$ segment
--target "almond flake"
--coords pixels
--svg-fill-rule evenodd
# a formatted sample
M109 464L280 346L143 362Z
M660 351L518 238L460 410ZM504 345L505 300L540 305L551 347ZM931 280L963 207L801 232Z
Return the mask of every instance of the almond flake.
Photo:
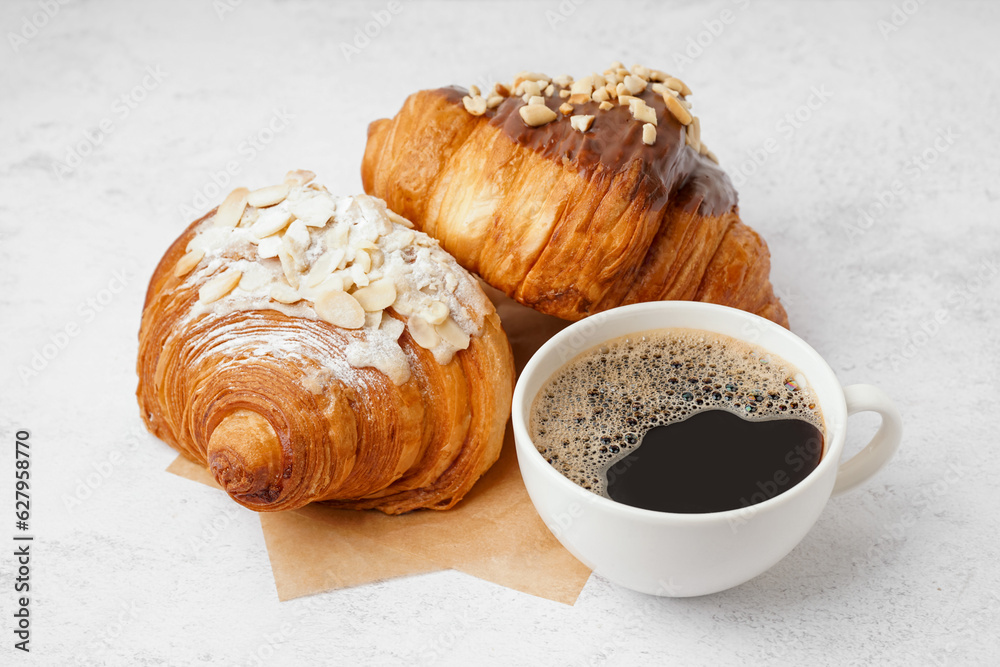
M254 207L261 208L272 206L279 203L285 199L290 191L290 187L288 183L282 183L282 184L270 186L258 189L249 193L247 199L247 204Z
M236 227L240 221L247 204L247 198L249 191L245 188L240 187L230 192L222 203L217 209L214 218L215 225L222 227Z
M292 185L303 186L315 179L316 174L307 170L292 170L287 173L284 178L284 182Z
M296 289L285 283L280 282L272 285L270 291L270 297L276 301L287 304L295 303L303 298Z
M396 213L390 209L387 209L386 212L389 218L393 223L398 224L411 230L414 226L413 223L404 217Z
M265 259L277 257L280 246L281 247L282 241L281 237L277 235L273 235L260 240L257 246L258 255L261 259Z
M302 220L305 225L319 228L324 227L333 216L335 211L335 206L333 202L329 197L321 196L315 196L303 201L299 201L291 205L291 212L297 219Z
M435 347L439 344L440 340L439 334L436 332L435 327L419 316L409 316L407 323L407 327L413 340L421 347L425 349L431 349Z
M183 256L178 261L174 268L173 276L178 277L185 276L193 270L205 255L205 249L196 248L189 251Z
M314 303L314 309L321 319L335 326L347 329L357 329L363 327L365 323L365 311L354 297L344 291L332 290L319 296Z
M373 282L369 286L361 288L354 292L353 296L366 312L380 311L391 306L395 301L397 294L395 286L391 278L383 278Z
M460 350L468 348L470 341L470 336L461 329L454 319L449 317L445 322L434 327L435 331L446 341L452 346Z
M378 329L382 322L384 311L380 310L372 312L365 312L365 322L364 327L367 329Z
M242 276L242 272L233 268L228 268L225 272L214 277L202 285L199 290L199 302L203 304L208 304L214 302L230 293L240 281Z
M260 214L257 220L250 229L251 234L258 239L262 239L281 231L292 221L293 217L292 212L283 207L268 208Z

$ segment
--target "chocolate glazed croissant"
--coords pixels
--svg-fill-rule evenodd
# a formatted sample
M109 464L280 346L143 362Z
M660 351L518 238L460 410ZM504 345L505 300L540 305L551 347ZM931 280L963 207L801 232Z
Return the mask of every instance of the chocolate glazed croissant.
M739 219L735 188L700 139L700 123L690 112L688 86L674 77L639 66L627 70L617 62L610 70L578 80L524 72L510 86L496 85L488 94L451 87L411 94L396 117L372 122L362 168L363 187L433 237L465 267L521 303L571 321L621 304L667 299L708 301L743 309L787 326L787 316L769 281L770 261L766 243Z
M514 383L512 354L496 313L474 278L428 237L369 196L335 198L310 182L309 172L292 172L283 184L251 192L240 187L216 210L191 225L166 252L149 283L139 337L138 400L148 430L187 456L209 467L216 480L236 502L259 512L292 509L325 500L343 508L373 508L392 514L420 508L446 509L458 502L499 456Z

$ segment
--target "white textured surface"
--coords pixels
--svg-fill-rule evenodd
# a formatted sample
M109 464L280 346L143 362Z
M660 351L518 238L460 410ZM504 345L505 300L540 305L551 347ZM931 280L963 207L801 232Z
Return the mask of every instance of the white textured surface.
M677 6L550 2L511 5L407 2L375 39L347 63L340 46L387 4L216 1L236 6L221 18L208 2L73 2L59 8L34 37L12 48L10 37L43 11L36 1L0 5L0 205L3 355L0 382L0 540L10 545L14 430L33 430L33 661L37 664L258 664L387 664L492 662L499 664L996 664L1000 618L996 432L1000 289L998 77L997 4L898 2L899 30L882 35L878 21L892 21L892 3L687 3ZM269 184L294 167L309 168L341 193L360 192L359 166L369 120L394 114L407 94L423 87L490 82L526 68L557 74L601 70L615 58L679 72L693 89L706 140L731 172L766 145L774 150L740 186L743 218L766 238L773 253L773 279L788 308L794 329L824 354L844 382L874 382L896 397L907 431L899 456L871 484L832 501L806 541L770 572L737 589L698 600L649 599L592 577L575 607L566 607L451 572L396 580L279 604L257 518L212 491L162 472L174 453L142 432L134 399L136 334L146 281L163 251L191 218L178 204L205 211L220 198L192 201L232 159L241 185ZM0 548L0 663L27 662L12 647L12 558ZM18 369L71 322L80 330L36 376L22 381ZM726 9L734 17L693 62L679 67L673 57ZM88 133L101 139L72 173L59 177L53 168ZM149 66L166 75L127 115L119 98L141 83ZM780 121L809 100L815 87L831 94L796 130ZM241 144L277 116L291 118L260 151ZM856 417L855 448L874 423ZM954 141L935 152L934 139L951 128ZM923 171L911 161L927 149L934 161ZM106 290L123 270L125 287L112 296ZM74 507L66 499L88 492Z

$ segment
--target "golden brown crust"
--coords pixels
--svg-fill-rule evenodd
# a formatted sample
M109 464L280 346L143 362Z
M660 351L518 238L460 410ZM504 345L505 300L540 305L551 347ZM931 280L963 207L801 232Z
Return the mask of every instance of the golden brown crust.
M476 117L463 108L461 88L420 91L409 97L396 117L372 122L362 168L363 187L438 241L464 266L515 299L548 314L573 320L619 305L650 300L703 300L751 311L787 326L787 316L769 281L770 259L765 242L739 220L736 194L727 176L707 157L685 144L684 126L665 110L663 100L649 90L639 94L659 117L654 145L642 144L642 124L634 121L624 105L602 112L587 134L572 129L568 116L534 129L524 124L516 111L525 104L516 96ZM589 102L577 106L579 113L596 113L597 103ZM563 100L554 94L543 101L555 111Z
M354 368L345 361L346 343L365 335L317 320L289 316L273 310L238 310L225 314L187 315L198 298L198 282L174 276L174 268L202 220L193 223L167 251L150 280L139 336L137 395L144 421L151 432L188 457L209 467L216 479L238 503L258 511L293 509L315 501L334 501L339 507L377 509L390 514L421 508L447 509L459 501L498 457L511 401L514 375L511 349L495 312L487 313L481 331L444 366L405 332L398 339L413 374L399 386L374 368ZM295 348L295 354L255 353L253 342L276 337ZM389 308L385 316L402 318Z

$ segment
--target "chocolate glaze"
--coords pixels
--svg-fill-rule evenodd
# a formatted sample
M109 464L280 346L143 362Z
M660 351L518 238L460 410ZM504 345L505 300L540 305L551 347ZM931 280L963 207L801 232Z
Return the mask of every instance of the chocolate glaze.
M639 95L657 113L656 140L652 146L642 142L643 123L632 116L627 105L620 105L612 99L613 109L599 110L599 104L592 101L574 105L573 115L594 115L595 119L590 129L584 134L572 128L569 117L558 112L558 107L567 101L558 95L561 86L554 84L556 92L544 103L558 114L558 119L538 128L526 125L517 110L526 103L519 97L509 97L494 109L489 109L481 116L517 143L561 164L584 172L589 179L597 170L608 170L613 174L627 169L636 160L640 161L647 176L661 186L653 190L662 193L651 204L653 208L661 208L670 198L681 197L676 203L688 210L696 210L703 215L716 216L726 213L737 205L737 192L725 172L712 161L685 144L683 125L666 109L662 97L648 88ZM462 105L462 98L469 94L466 89L452 86L437 91L455 104Z

